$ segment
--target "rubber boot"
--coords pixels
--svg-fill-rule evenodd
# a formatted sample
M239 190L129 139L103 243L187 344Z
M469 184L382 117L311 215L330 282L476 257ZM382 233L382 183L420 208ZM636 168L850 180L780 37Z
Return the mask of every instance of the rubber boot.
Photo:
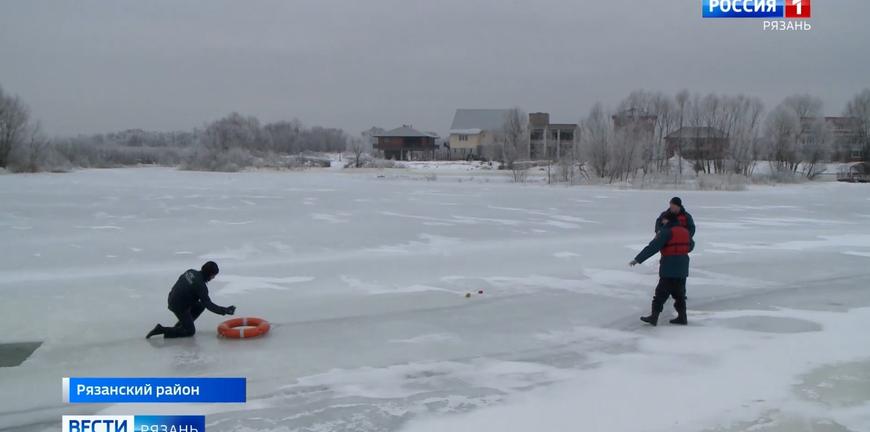
M653 326L657 326L658 319L659 317L659 313L653 312L648 316L644 316L640 317L640 320Z
M157 335L161 335L164 334L164 329L162 325L158 324L146 335L146 339L148 339L153 336Z
M669 321L671 324L680 325L687 325L687 312L685 303L675 305L675 309L677 310L678 316L675 318Z

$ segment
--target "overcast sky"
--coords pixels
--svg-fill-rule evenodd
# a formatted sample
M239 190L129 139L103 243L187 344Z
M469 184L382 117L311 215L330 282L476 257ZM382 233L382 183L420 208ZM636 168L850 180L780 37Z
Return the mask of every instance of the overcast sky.
M445 134L456 108L494 108L518 106L527 111L549 111L553 121L577 122L597 100L611 107L636 88L674 92L683 88L698 92L743 93L762 97L769 108L791 93L811 93L824 99L826 113L839 114L849 97L870 85L870 0L814 1L811 32L763 32L761 20L702 20L700 0L481 0L332 0L234 1L200 0L173 1L72 0L64 1L4 0L0 4L0 84L7 92L21 95L50 134L74 134L138 128L157 130L189 130L233 111L256 116L265 121L298 118L306 124L340 127L353 134L373 125L390 128L404 124Z

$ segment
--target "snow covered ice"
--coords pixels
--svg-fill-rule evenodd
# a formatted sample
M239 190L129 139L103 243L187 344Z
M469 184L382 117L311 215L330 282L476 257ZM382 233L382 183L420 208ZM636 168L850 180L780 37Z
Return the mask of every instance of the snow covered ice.
M69 174L0 175L0 314L7 323L0 342L44 342L21 366L0 368L0 430L56 431L62 414L206 414L209 431L746 431L870 431L870 270L870 187L830 183L754 188L744 192L679 192L698 226L688 287L690 327L643 327L636 318L647 311L657 276L656 259L632 270L627 264L653 234L653 222L674 192L508 184L495 172L474 173L442 168L436 179L412 172L380 178L374 170L351 174L336 169L295 172L198 173L154 168L81 171ZM59 387L63 376L248 376L247 405L63 405ZM155 322L170 323L165 297L179 273L208 259L219 262L222 272L209 286L217 304L238 306L238 315L266 317L274 326L268 337L242 341L217 339L216 328L223 318L206 312L197 322L197 337L185 340L143 339Z

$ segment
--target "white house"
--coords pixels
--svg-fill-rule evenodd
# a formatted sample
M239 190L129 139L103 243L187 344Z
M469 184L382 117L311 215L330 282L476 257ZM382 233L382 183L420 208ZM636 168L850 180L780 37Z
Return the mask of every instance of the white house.
M449 142L451 158L456 159L468 159L480 157L482 146L495 144L503 128L510 110L506 109L457 109L450 129Z

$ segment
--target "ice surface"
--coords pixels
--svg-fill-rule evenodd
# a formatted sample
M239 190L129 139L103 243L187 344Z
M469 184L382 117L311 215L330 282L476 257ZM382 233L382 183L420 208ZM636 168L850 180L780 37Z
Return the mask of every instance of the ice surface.
M501 173L484 170L471 182L466 174L427 179L362 170L355 174L330 169L299 172L200 173L146 168L0 177L0 294L0 313L7 321L0 343L44 341L22 365L0 369L0 429L57 430L60 414L117 413L208 414L208 430L354 431L435 430L781 431L870 431L870 396L866 393L870 312L870 225L870 189L866 185L824 184L763 188L740 192L680 192L698 225L689 289L690 327L645 328L636 319L647 310L657 275L655 259L633 270L626 265L653 234L653 221L674 192L508 184ZM63 405L59 394L61 376L248 376L247 405L115 406ZM172 324L165 297L181 271L217 259L223 271L210 285L214 302L237 305L239 314L270 319L274 329L264 338L241 341L218 340L215 329L223 318L206 312L198 321L195 339L144 341L144 333L157 322Z

